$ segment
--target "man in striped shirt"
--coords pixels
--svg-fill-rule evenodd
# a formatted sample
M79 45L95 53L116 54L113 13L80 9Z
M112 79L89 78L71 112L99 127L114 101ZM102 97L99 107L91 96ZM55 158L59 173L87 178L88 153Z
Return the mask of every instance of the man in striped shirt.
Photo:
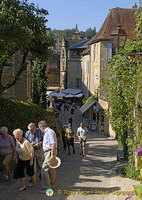
M31 123L28 125L28 129L30 129L26 132L25 137L32 145L34 149L34 174L37 176L37 171L39 174L39 178L41 177L41 169L44 157L44 155L42 147L43 138L43 134L39 128L36 128L35 124L33 123ZM35 178L37 178L38 180L38 177Z

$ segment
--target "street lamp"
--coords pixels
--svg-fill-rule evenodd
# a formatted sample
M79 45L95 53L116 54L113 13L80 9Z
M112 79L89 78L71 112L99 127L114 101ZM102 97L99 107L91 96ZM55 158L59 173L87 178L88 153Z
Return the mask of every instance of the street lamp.
M123 29L121 24L118 24L116 28L114 29L110 35L111 36L116 36L117 38L117 51L118 53L119 49L124 47L127 37L127 35L124 29Z

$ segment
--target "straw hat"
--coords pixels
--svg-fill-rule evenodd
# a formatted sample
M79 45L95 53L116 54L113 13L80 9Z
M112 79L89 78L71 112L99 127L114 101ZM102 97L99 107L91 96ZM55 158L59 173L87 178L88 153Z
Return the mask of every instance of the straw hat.
M61 165L61 161L59 157L55 157L50 161L49 162L49 167L52 168L56 168L60 166Z

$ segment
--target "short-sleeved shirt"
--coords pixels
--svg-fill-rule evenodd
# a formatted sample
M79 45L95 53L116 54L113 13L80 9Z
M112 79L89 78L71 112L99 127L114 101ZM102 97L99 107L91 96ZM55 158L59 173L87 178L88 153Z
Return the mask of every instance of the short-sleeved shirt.
M48 150L52 149L52 144L56 144L56 149L57 147L57 140L56 133L53 131L55 130L53 130L48 127L48 128L45 129L43 137L43 149L44 151L48 151Z
M82 128L80 126L77 130L77 133L79 133L79 135L82 139L86 139L87 136L84 134L88 132L87 128L86 127Z
M16 142L16 150L18 154L20 159L24 161L32 159L31 158L31 152L33 149L32 145L30 143L27 139L24 138L22 143L21 143L17 141Z
M74 130L71 128L72 129L66 128L67 139L68 138L74 138Z
M12 136L8 134L6 137L7 138L3 138L0 134L0 154L3 155L7 155L11 153L13 153L13 148L11 144L12 142L13 144L14 140Z
M36 131L33 135L30 131L29 129L25 134L25 137L30 143L33 142L33 146L34 145L42 141L43 141L43 134L39 128L36 128Z

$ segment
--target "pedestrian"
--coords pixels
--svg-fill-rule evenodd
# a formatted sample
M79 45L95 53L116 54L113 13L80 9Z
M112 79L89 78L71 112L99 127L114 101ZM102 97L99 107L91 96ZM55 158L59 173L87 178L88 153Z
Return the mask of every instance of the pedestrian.
M71 114L74 114L74 111L75 109L73 105L71 105Z
M42 146L43 138L43 134L39 128L36 128L36 125L34 123L30 123L28 126L28 130L25 135L25 138L30 142L34 149L34 173L37 180L40 179L41 179L41 169L44 157L44 154Z
M65 112L67 108L67 104L65 103L64 103L64 110Z
M12 136L8 134L8 130L7 127L1 127L0 132L1 133L0 138L0 165L2 169L2 173L4 180L4 181L8 181L10 177L9 167L11 162L12 162L13 158L14 158L15 162L17 157L16 152L16 150L14 140Z
M72 128L71 123L69 123L68 126L68 128L66 128L66 135L65 135L67 138L68 151L68 155L70 155L71 147L72 145L73 150L73 154L75 154L75 150L74 143L76 141L75 136L75 132Z
M69 119L69 124L70 122L72 127L72 125L73 120L71 116Z
M79 138L81 152L79 153L84 156L86 155L85 147L86 145L86 140L88 132L87 128L85 127L84 126L83 121L82 123L81 121L80 126L77 130L77 135Z
M60 143L62 136L62 134L60 130L55 126L54 125L54 129L53 129L56 134L57 140L57 149L59 152L60 147Z
M49 161L52 162L56 156L57 154L57 140L56 133L50 128L48 126L46 122L47 121L40 121L38 124L38 126L43 133L44 133L43 137L43 141L44 159L43 164L41 169L41 173L42 189L41 188L40 193L45 193L48 187L53 189L55 185L56 178L56 174L55 169L49 167Z
M69 111L69 104L67 104L66 107L67 111Z
M14 137L16 140L16 150L18 154L19 157L18 162L15 169L16 173L16 177L13 178L20 178L21 180L22 186L19 190L19 192L20 192L26 189L25 178L24 172L25 168L26 168L28 176L32 177L31 178L31 184L30 182L29 186L33 186L33 185L36 181L35 177L34 177L33 160L34 150L31 144L27 139L23 137L23 131L20 129L15 129L13 132Z
M66 149L66 145L67 147L66 142L66 135L65 137L66 133L66 126L63 127L62 135L63 147L65 151Z

